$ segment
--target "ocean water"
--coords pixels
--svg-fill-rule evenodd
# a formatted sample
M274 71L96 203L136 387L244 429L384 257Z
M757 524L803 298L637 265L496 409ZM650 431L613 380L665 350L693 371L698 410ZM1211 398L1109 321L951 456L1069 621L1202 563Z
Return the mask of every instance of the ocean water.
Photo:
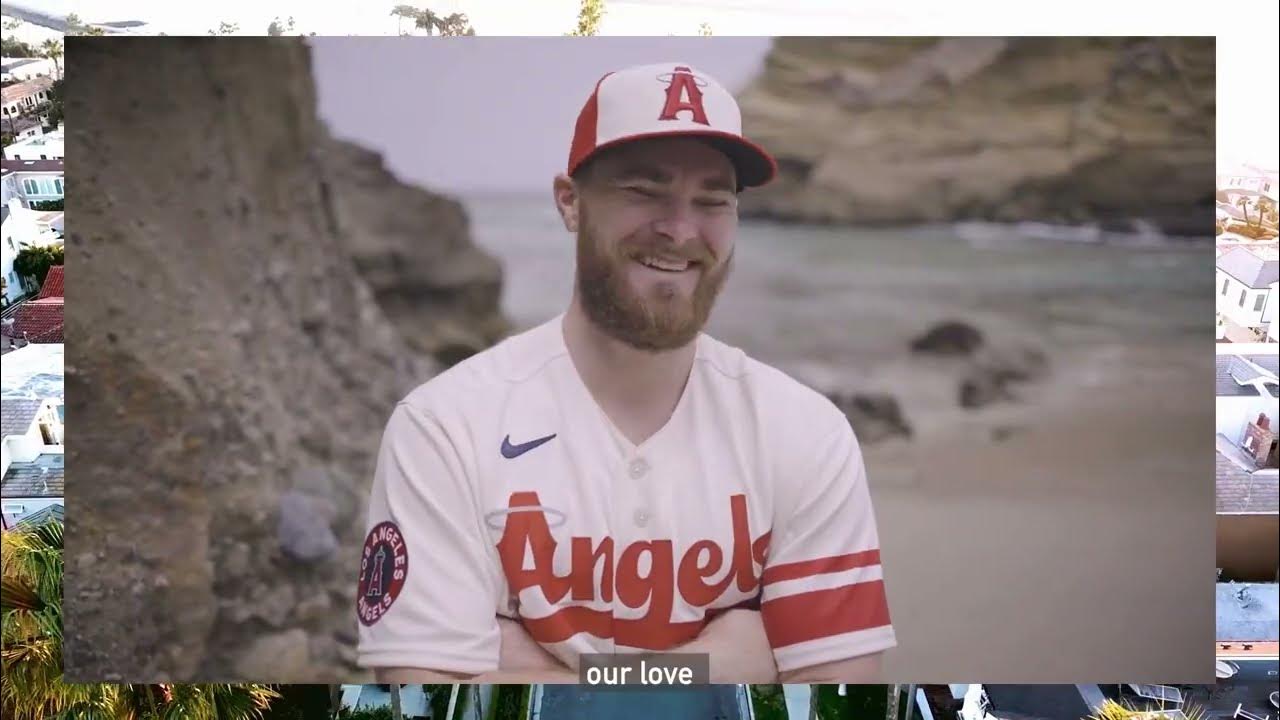
M958 227L854 228L743 221L740 227L734 270L712 315L707 332L759 359L823 386L858 386L908 357L908 341L939 321L957 319L975 323L993 343L1033 345L1052 355L1070 353L1121 362L1125 347L1154 346L1196 337L1212 343L1213 297L1213 254L1210 239L1202 244L1182 242L1140 247L1031 240L973 244ZM548 192L542 196L473 196L464 199L476 242L501 260L505 268L503 306L518 327L530 327L565 309L573 283L574 238L563 229Z

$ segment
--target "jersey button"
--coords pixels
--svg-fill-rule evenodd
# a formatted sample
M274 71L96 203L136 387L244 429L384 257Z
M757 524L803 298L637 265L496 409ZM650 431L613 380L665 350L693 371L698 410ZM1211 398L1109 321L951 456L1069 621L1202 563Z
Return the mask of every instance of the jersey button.
M632 479L640 479L648 472L649 468L647 461L642 458L637 458L629 463L629 474Z
M642 509L637 509L634 514L634 521L637 527L645 527L649 520L650 516L648 512Z

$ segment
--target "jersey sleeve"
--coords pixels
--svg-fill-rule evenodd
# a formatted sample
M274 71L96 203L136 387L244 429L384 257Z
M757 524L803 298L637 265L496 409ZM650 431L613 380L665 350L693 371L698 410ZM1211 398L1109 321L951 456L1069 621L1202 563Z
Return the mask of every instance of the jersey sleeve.
M851 427L841 416L839 426L793 467L798 476L781 478L790 490L783 517L777 518L762 575L761 614L779 672L848 659L888 649L897 644L890 620L881 565L878 535L861 452Z
M368 513L369 532L361 552L361 571L357 589L358 643L357 664L363 667L402 667L471 674L496 670L499 662L500 632L495 615L498 576L482 532L474 492L467 478L458 450L435 417L404 402L396 406L385 428L377 460Z

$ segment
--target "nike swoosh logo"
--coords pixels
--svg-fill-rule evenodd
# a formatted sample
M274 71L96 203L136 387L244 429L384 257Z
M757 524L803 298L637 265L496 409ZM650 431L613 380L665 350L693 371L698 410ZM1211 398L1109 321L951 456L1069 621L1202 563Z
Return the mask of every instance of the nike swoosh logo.
M529 451L542 445L556 437L556 433L547 436L527 442L515 445L511 444L509 435L504 438L501 449L501 454L508 459L513 459Z

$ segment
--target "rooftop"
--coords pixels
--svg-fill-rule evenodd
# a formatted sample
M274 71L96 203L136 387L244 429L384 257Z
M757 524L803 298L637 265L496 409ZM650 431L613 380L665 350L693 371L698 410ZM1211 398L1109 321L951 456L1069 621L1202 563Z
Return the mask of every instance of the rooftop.
M64 497L64 455L60 453L41 454L32 462L12 462L0 482L0 497L11 498Z
M1217 258L1217 268L1252 289L1266 289L1280 278L1280 259L1265 259L1248 248L1235 247Z
M992 714L1003 718L1015 713L1027 717L1042 718L1046 720L1079 720L1091 712L1080 691L1075 685L983 685L991 706Z
M1216 373L1215 394L1219 397L1253 397L1261 395L1259 389L1250 382L1260 378L1266 381L1275 382L1280 372L1280 358L1273 354L1267 355L1254 354L1246 355L1236 355L1218 354L1215 361Z
M64 172L64 161L60 159L30 160L3 159L0 164L5 174L13 172Z
M64 396L64 347L61 343L27 345L4 355L0 368L0 395L4 398L26 398L63 400Z
M1274 468L1257 470L1243 452L1230 452L1234 448L1224 447L1224 441L1230 446L1229 440L1219 434L1217 438L1218 448L1215 473L1216 478L1216 511L1220 514L1280 514L1280 476Z
M28 432L44 401L36 398L6 398L0 398L0 438L16 435L24 435Z
M58 265L49 268L48 273L42 286L38 297L39 299L54 298L60 298L64 297L64 266ZM51 213L55 215L58 213Z
M51 87L53 83L53 79L46 76L42 76L4 87L2 91L3 104L12 103Z
M11 57L0 58L0 70L9 71L27 65L41 62L45 58Z
M51 520L59 524L64 524L64 506L61 504L53 504L26 516L16 523L14 527L33 526L37 526Z
M55 296L26 302L20 306L14 316L14 321L11 333L18 338L24 338L31 343L63 343L64 298Z
M1280 586L1274 583L1218 583L1216 587L1216 637L1219 642L1240 641L1276 642L1280 636Z

